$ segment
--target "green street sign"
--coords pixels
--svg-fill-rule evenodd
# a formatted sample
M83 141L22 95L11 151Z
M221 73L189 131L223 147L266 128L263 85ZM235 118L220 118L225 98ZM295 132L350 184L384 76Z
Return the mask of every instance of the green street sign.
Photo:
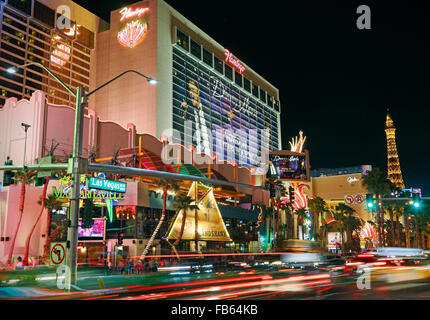
M90 177L88 187L90 188L106 190L110 191L115 192L125 193L127 184L123 182L113 181L109 180Z
M52 164L52 157L50 156L46 156L48 157L39 158L37 159L37 163L40 164ZM50 176L51 176L51 171L38 171L36 177L39 178Z

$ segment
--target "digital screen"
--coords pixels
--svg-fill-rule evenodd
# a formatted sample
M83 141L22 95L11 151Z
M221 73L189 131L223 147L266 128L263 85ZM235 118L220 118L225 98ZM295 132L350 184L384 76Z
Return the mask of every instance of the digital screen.
M297 155L293 154L289 155L271 154L269 156L269 170L267 176L270 178L282 179L287 180L309 180L306 155Z
M231 162L236 161L241 166L259 168L265 161L262 156L262 152L279 149L278 124L278 115L275 110L262 102L244 89L240 89L231 81L181 52L179 48L173 46L173 129L180 134L181 141L173 141L185 145L192 145L196 147L196 152L201 152L210 155L217 154L218 158Z
M81 238L103 238L104 236L104 227L105 221L102 219L95 219L94 222L93 226L90 228L82 228L82 221L79 221L78 226L78 237Z

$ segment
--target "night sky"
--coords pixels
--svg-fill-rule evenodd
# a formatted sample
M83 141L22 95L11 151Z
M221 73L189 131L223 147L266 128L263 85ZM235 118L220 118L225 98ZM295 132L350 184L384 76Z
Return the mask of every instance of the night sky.
M428 11L423 2L363 1L269 1L220 0L216 1L188 0L165 0L173 7L279 89L282 109L282 136L284 149L289 149L289 141L302 129L307 137L305 148L309 149L311 168L333 168L369 164L386 170L386 141L384 129L387 107L397 129L397 146L406 187L421 187L425 196L430 196L429 140L428 125L429 114L429 71L430 47ZM138 1L121 1L105 0L101 6L97 1L75 1L108 21L109 12ZM371 30L359 30L356 25L358 5L369 5L371 12Z

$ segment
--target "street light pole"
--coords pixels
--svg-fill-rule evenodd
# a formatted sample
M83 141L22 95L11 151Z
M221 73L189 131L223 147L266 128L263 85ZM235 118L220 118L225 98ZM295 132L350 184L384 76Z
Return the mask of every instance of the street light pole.
M29 127L31 127L31 126L25 123L21 123L21 126L23 126L25 131L25 136L24 151L23 166L25 167L26 150L27 136L27 132Z
M69 252L66 263L70 272L70 282L76 285L77 281L77 258L78 236L79 211L80 201L81 162L82 157L84 110L86 102L85 89L82 87L77 87L76 96L75 124L74 133L73 151L71 160L73 165L72 174L72 195L70 199L68 236Z

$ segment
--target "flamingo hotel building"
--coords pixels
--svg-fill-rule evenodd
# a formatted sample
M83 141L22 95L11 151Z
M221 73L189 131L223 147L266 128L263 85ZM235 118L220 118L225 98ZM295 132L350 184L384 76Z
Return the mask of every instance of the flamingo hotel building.
M33 62L42 63L74 91L80 85L88 93L127 70L134 70L158 81L155 86L134 73L128 73L89 97L84 122L84 136L83 155L90 158L92 150L97 160L113 156L120 149L135 153L140 141L154 169L163 171L164 166L159 159L166 135L169 141L180 146L179 162L194 150L205 154L211 159L215 156L228 161L212 166L198 165L201 173L217 179L256 185L264 185L264 173L252 174L252 169L259 167L259 157L263 149L271 151L282 149L279 91L242 61L235 53L220 44L162 0L143 1L112 11L108 23L70 0L0 0L0 162L4 163L9 156L14 164L23 164L23 146L27 147L25 164L35 164L37 159L46 156L51 146L59 145L53 154L59 159L71 153L73 140L74 98L41 68L33 65L20 70L15 74L8 74L8 68ZM106 229L133 226L126 229L124 245L131 248L130 254L140 253L160 217L162 205L161 197L150 181L127 182L126 199L119 202L112 212L106 213L107 207L102 207L100 217L112 216L114 225L106 225ZM263 202L269 205L266 191L258 193L240 187L215 191L220 211L232 239L244 237L240 232L247 230L246 241L256 243L255 228L258 214L252 208L253 204ZM17 186L11 185L0 188L0 261L6 256L16 223ZM16 255L23 252L25 236L40 209L37 203L42 188L30 186L25 200L27 217L18 236ZM93 256L113 251L116 234L105 234L96 241L92 240L82 244L82 254ZM34 241L30 249L31 255L37 256L42 253L44 241ZM43 225L39 225L33 237L42 239L47 236ZM181 164L180 173L196 174L195 168ZM174 215L173 196L169 195L167 202L168 214ZM21 126L22 121L31 125L26 139ZM57 180L50 182L50 188L61 183ZM67 207L53 217L64 215Z
M72 1L42 0L0 0L1 37L0 74L0 106L8 97L29 98L36 89L45 92L49 103L74 106L74 98L40 67L30 66L13 75L6 73L7 67L34 62L43 63L74 91L80 85L88 92L127 70L134 70L157 80L157 85L151 85L134 73L127 74L91 96L88 101L89 108L95 111L100 118L113 120L125 127L130 123L134 123L137 132L160 137L166 134L170 141L177 142L187 147L191 145L211 156L215 153L222 158L246 167L258 166L262 148L266 146L270 151L281 149L281 136L279 91L233 54L162 0L143 1L112 11L109 24ZM61 14L71 18L65 20Z

